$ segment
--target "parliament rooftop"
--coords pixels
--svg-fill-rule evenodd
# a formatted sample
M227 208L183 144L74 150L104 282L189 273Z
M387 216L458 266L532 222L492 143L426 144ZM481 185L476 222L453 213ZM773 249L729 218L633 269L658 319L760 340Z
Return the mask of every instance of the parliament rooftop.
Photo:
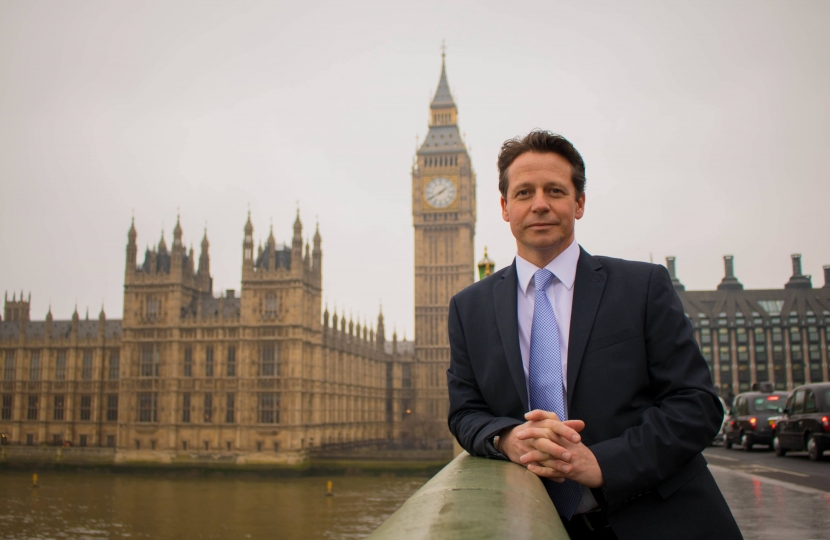
M693 323L696 338L721 396L728 400L737 393L749 391L756 382L771 382L776 390L789 391L802 384L828 381L828 357L830 353L830 265L824 267L824 285L820 288L813 288L811 276L802 274L801 254L792 254L792 274L782 289L745 289L735 274L733 255L724 255L724 277L715 291L687 291L676 275L676 258L667 256L666 263L675 288L683 303L686 314Z

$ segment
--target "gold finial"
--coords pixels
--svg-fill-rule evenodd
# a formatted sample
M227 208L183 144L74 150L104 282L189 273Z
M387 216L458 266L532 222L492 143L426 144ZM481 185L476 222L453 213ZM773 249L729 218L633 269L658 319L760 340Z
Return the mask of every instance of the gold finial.
M479 279L483 279L486 277L491 275L493 271L495 266L495 262L489 258L488 253L487 247L485 245L484 250L484 257L479 261L477 265L479 270Z
M442 38L442 44L440 50L441 48L442 54L442 61L445 57L446 49L447 49L444 38L443 40Z

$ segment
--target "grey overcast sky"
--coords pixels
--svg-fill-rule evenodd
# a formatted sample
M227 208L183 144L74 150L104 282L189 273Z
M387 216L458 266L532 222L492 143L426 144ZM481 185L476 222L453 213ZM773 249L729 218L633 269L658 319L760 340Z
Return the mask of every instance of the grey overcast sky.
M486 245L499 268L511 263L516 244L498 210L496 158L501 142L540 126L570 137L585 158L588 176L586 215L577 225L577 240L591 253L659 262L675 254L679 277L689 289L713 289L723 275L722 255L734 254L737 277L749 288L781 288L791 274L790 253L800 253L815 286L823 286L822 264L830 264L828 229L830 122L830 1L451 2L447 1L388 2L24 1L0 0L0 289L32 292L32 318L42 320L50 302L55 318L69 318L76 304L96 317L103 301L109 318L121 317L126 235L134 212L140 252L164 233L169 243L179 208L186 243L198 248L206 222L216 291L239 287L244 223L250 206L257 244L265 239L272 221L277 241L289 241L298 200L306 237L312 236L317 218L323 241L323 294L330 307L373 321L382 299L388 330L413 335L413 243L409 175L417 137L426 134L429 102L440 77L440 41L446 39L448 75L478 178L477 261Z

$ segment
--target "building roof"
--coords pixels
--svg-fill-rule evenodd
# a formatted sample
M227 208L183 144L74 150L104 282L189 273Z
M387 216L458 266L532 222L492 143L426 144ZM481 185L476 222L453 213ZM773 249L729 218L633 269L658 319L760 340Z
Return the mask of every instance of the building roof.
M265 249L257 258L255 264L255 268L260 269L271 269L284 268L290 271L291 265L291 248L287 246L275 246L272 257L271 253L271 249Z
M384 341L384 352L387 354L393 354L393 344L397 345L395 351L397 354L412 355L414 354L414 341L406 341L402 340L397 342L389 341Z
M444 57L442 54L442 64L440 80L433 99L431 103L431 108L440 108L454 106L454 102L447 79Z
M422 145L418 152L419 155L430 154L437 154L465 152L466 150L458 129L457 125L443 125L439 126L430 126L429 131Z
M5 340L13 339L17 339L19 336L20 329L18 321L0 321L0 339Z
M225 297L215 298L211 296L206 296L202 303L201 319L205 319L219 316L223 318L233 318L238 316L240 312L241 300L239 297L229 298Z
M97 339L100 321L96 320L85 320L78 323L78 339ZM51 339L56 340L71 338L72 320L52 321L51 334ZM47 322L43 321L27 321L26 326L26 340L37 340L45 338ZM20 322L0 321L0 340L14 340L19 338L20 332ZM104 338L109 339L120 338L122 333L122 320L105 320L104 325Z

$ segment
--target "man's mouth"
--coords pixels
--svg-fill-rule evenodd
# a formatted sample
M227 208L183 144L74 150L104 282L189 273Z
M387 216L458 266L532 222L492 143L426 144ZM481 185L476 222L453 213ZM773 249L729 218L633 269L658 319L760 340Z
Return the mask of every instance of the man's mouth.
M533 223L527 226L527 228L545 228L552 227L556 225L555 223L542 222L540 223Z

